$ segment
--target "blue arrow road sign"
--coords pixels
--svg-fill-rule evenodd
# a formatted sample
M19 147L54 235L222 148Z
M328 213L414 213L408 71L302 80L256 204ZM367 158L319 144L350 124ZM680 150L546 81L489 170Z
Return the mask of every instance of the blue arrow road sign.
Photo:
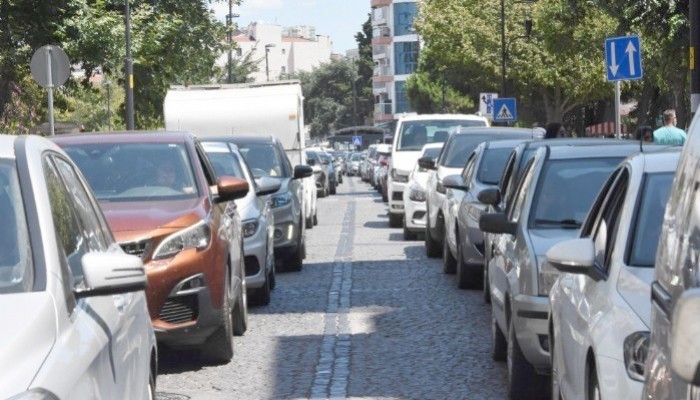
M493 100L493 122L512 122L517 121L517 107L515 98L498 98Z
M606 46L606 59L607 81L614 81L640 79L643 77L643 73L641 59L641 48L639 36L629 36L627 37L619 37L606 39L605 48Z
M352 142L353 146L361 147L362 145L362 137L360 136L353 136L352 138Z

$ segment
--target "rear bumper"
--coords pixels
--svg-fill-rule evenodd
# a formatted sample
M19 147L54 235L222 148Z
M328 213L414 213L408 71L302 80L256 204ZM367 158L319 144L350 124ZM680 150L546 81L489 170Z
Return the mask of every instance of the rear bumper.
M549 298L545 297L521 295L516 295L513 301L513 314L511 317L511 323L515 323L516 336L521 349L525 357L534 367L540 374L549 374L551 370L551 365L549 349L548 327L549 307Z

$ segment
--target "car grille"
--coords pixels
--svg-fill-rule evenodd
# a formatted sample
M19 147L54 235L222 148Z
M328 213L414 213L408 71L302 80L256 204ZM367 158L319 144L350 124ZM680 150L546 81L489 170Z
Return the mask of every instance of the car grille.
M260 266L257 257L253 256L247 256L244 258L245 264L245 275L248 276L252 276L258 274L260 270Z
M393 192L392 195L392 200L397 201L403 201L403 192Z
M159 317L160 320L173 324L178 324L196 320L198 316L198 303L196 295L188 295L169 298L160 310Z
M148 239L149 240L143 240L138 242L120 243L120 245L125 253L137 256L143 259L150 247L152 240Z

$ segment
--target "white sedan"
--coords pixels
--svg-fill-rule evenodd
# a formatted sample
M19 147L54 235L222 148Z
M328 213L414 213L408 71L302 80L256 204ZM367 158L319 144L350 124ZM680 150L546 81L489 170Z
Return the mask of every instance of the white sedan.
M403 221L403 236L404 240L415 240L418 233L424 233L427 219L426 210L427 188L427 184L430 171L421 167L416 163L408 178L408 184L404 187L403 194L403 202L405 206L405 215L407 216ZM421 158L429 158L435 161L438 157L443 147L443 143L432 143L424 145L421 154Z
M655 258L665 207L680 154L677 150L658 153L643 153L631 156L622 163L611 176L594 203L579 238L559 243L547 251L547 262L562 272L550 292L550 343L552 366L553 399L640 399L644 380L646 356L648 352L651 311L651 285L653 278Z
M89 187L76 167L61 149L41 137L0 135L0 284L0 343L4 344L0 356L0 399L146 399L154 397L157 368L157 349L145 298L146 275L140 258L125 254L116 242Z

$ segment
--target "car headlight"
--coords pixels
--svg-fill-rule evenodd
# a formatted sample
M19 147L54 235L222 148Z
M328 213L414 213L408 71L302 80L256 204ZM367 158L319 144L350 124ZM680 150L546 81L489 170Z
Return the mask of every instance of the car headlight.
M242 225L242 229L244 237L245 238L253 236L256 233L259 226L259 223L257 219L251 219L249 220L243 221Z
M44 389L40 388L35 388L22 393L11 397L7 400L59 400L59 398L54 394Z
M425 202L426 200L426 193L424 189L419 185L416 184L411 186L409 192L409 199L413 201L420 202Z
M650 344L650 332L646 331L640 331L632 334L627 337L624 342L624 347L623 351L624 355L624 360L627 373L630 378L636 381L644 382L645 378L645 366Z
M445 194L446 194L446 189L442 183L441 179L440 181L439 179L436 186L436 190L438 193Z
M408 182L408 175L400 175L394 167L391 171L391 174L392 180L398 183L404 183Z
M203 220L198 223L190 227L170 235L159 244L154 253L153 259L156 260L172 257L184 250L194 248L200 250L208 247L211 240L211 231L208 220Z
M551 289L554 284L559 276L559 271L552 267L546 260L544 256L538 256L537 258L539 283L538 286L538 292L539 296L548 296Z
M271 208L275 208L285 206L291 203L292 199L292 195L289 191L285 193L272 195L269 199L269 204Z

